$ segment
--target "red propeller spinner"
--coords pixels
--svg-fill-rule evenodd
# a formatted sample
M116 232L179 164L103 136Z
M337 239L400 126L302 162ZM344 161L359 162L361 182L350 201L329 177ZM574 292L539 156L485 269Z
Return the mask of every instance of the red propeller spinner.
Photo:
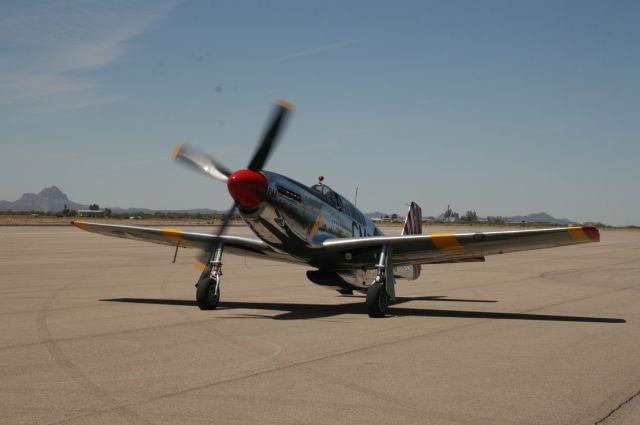
M248 169L244 169L235 172L228 177L227 184L228 190L233 199L242 207L248 209L257 207L260 203L267 190L267 181L263 174L257 171L253 171Z

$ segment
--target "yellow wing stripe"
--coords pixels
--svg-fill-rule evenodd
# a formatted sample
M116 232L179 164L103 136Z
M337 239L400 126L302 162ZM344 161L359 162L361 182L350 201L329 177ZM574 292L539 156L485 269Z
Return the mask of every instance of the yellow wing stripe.
M459 253L464 252L464 248L457 240L454 234L430 234L430 239L433 243L439 250L452 252Z
M178 229L166 228L162 229L161 230L161 231L164 237L168 239L177 244L181 241L182 237L182 231Z
M578 242L591 242L591 240L584 231L582 227L568 227L567 230L572 239Z

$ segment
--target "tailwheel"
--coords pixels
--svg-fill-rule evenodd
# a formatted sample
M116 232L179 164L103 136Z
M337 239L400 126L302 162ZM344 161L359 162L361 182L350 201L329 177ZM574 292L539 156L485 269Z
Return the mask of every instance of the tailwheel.
M198 305L201 310L211 310L216 309L220 298L220 289L216 277L208 276L203 278L197 283L196 298Z
M376 281L368 288L366 299L366 304L367 312L370 317L384 317L387 311L389 302L389 298L383 283L382 281Z

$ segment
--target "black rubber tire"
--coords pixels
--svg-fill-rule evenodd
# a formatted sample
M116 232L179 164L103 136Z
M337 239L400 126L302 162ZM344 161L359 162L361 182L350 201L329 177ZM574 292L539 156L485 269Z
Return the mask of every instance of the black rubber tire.
M200 280L197 285L196 296L196 300L198 305L201 310L211 310L215 309L218 305L220 297L220 288L218 288L218 294L214 295L215 288L216 282L215 278L211 277L207 277Z
M374 318L384 317L387 312L389 301L388 295L384 286L381 282L376 282L367 290L366 305L368 316Z

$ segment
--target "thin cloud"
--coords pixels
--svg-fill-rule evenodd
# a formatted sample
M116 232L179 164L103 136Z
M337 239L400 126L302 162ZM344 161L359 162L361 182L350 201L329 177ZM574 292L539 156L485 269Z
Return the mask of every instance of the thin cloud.
M43 111L77 109L88 107L111 102L116 98L112 96L104 96L97 93L97 83L88 77L72 77L55 73L44 73L26 72L21 74L17 73L8 73L0 75L0 102L7 104L27 104L36 106Z
M18 2L4 6L0 24L0 42L3 46L2 53L3 60L0 64L0 104L25 104L43 110L62 109L79 109L115 101L115 97L101 94L99 80L92 73L111 64L124 54L126 42L148 30L154 22L176 3L175 1L157 2L83 2L71 0L61 0L53 2L29 4Z
M297 52L287 55L275 58L269 59L266 63L276 63L286 61L292 59L316 54L328 51L343 48L355 44L360 40L354 39L328 44L318 47Z

